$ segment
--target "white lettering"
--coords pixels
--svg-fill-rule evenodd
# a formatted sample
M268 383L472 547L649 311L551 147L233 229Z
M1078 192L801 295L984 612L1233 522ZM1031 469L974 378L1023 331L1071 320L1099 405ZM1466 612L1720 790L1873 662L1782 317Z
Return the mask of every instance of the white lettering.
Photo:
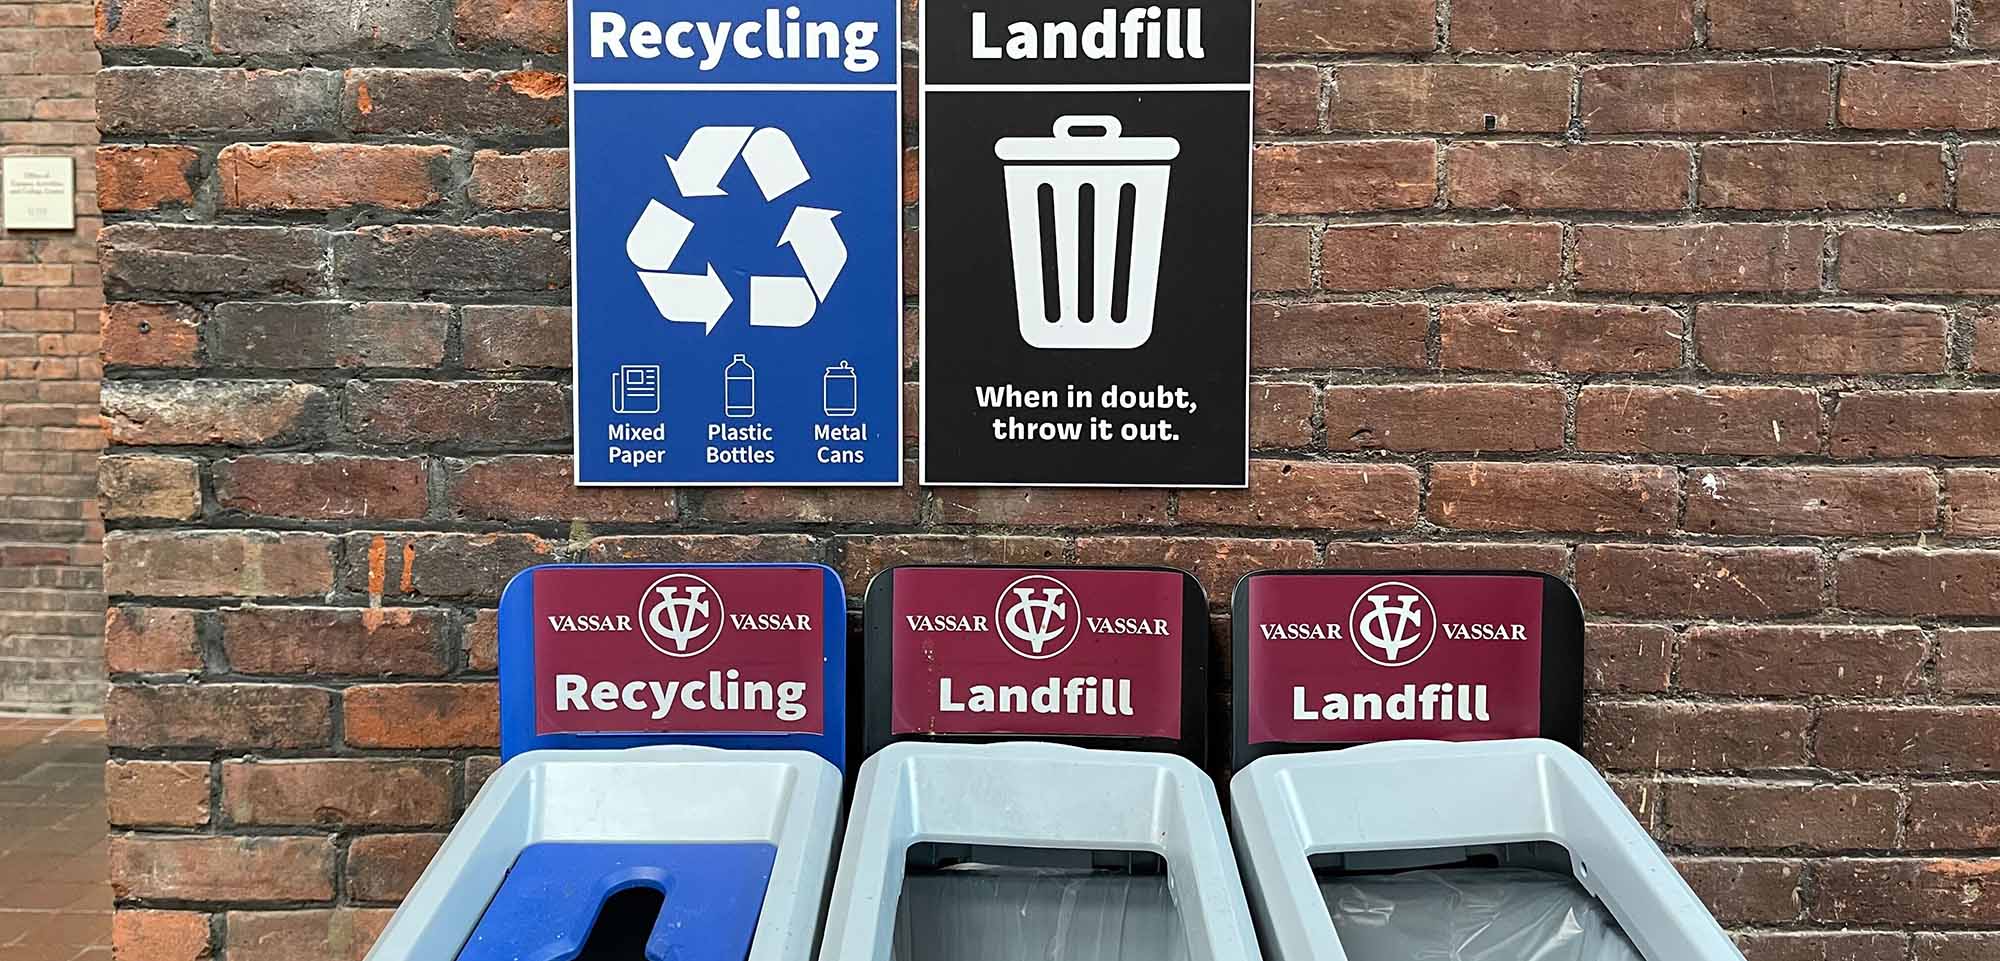
M1052 677L1038 686L970 684L963 702L953 696L953 678L941 677L939 683L939 712L947 713L1039 714L1077 716L1099 715L1134 716L1131 678L1077 676L1068 678Z
M555 709L559 711L570 710L588 710L584 703L583 693L587 685L586 679L579 675L569 674L560 674L555 677L556 683Z
M698 60L698 70L713 71L731 51L744 60L775 59L839 60L847 72L865 75L880 66L882 54L874 49L882 25L873 21L802 21L799 6L782 8L766 8L762 18L742 21L675 21L664 24L649 20L630 22L616 12L592 11L589 20L589 56L594 59L656 59L664 52L675 60ZM688 42L691 32L700 38L700 51ZM753 36L763 33L762 47Z
M1318 708L1312 707L1312 699L1305 685L1292 687L1292 720L1424 722L1443 721L1491 721L1488 705L1488 684L1431 683L1423 686L1408 684L1394 692L1330 692L1320 695Z
M1117 9L1106 8L1086 24L1068 20L1035 22L1017 21L1007 24L1005 42L995 45L986 12L972 10L970 19L973 59L992 60L1001 59L1018 60L1205 59L1200 9L1143 6L1125 10L1121 19Z

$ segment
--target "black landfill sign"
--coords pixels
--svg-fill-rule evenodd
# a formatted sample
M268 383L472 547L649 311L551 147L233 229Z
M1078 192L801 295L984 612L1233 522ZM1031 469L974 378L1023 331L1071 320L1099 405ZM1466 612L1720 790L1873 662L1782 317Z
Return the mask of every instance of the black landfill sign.
M1098 6L1067 0L945 0L922 4L922 197L921 468L926 484L1238 487L1247 484L1251 4L1246 0L1174 6Z

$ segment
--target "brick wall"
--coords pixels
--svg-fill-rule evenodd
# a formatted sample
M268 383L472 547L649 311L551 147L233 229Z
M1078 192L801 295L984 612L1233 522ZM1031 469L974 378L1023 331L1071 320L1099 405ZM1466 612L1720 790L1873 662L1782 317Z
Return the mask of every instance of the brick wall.
M575 490L569 486L561 4L551 0L106 0L99 19L104 234L108 551L112 856L120 945L153 958L356 958L494 762L493 604L511 571L545 560L826 560L855 586L895 561L1168 562L1194 570L1219 602L1238 573L1262 566L1474 565L1555 570L1575 582L1591 614L1589 749L1756 960L1961 961L2000 950L2000 397L2000 62L2000 3L1993 0L1265 0L1260 11L1255 467L1249 493L979 490Z
M77 221L75 231L7 231L0 226L0 712L95 712L103 700L101 547L102 527L94 503L97 451L103 444L98 426L98 310L101 298L95 241L99 223L93 198L95 126L92 88L99 61L91 35L92 5L86 0L0 0L0 155L70 156L76 159Z

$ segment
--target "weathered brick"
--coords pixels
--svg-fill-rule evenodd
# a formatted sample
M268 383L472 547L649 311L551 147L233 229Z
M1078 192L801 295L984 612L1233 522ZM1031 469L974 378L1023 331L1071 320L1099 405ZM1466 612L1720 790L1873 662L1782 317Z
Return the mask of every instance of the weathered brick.
M937 518L942 524L993 524L1041 526L1067 525L1089 527L1166 524L1169 498L1165 489L1147 488L1058 489L1031 487L968 487L941 489L935 494Z
M882 535L837 538L835 542L836 567L850 594L858 597L876 573L893 566L908 564L962 563L981 563L1020 566L1036 566L1062 563L1065 540L1054 537L932 535Z
M2000 47L2000 0L1969 0L1969 10L1968 39L1975 47Z
M1838 262L1838 285L1842 290L1888 293L1947 294L2000 294L2000 279L1990 267L2000 255L2000 228L1984 228L1914 231L1898 229L1863 227L1843 231L1839 237Z
M1939 486L1933 473L1921 468L1786 468L1695 468L1688 473L1685 527L1693 532L1723 534L1804 534L1820 536L1860 536L1931 530L1936 526Z
M571 275L567 233L537 228L482 226L413 225L373 226L333 237L334 279L345 289L359 291L444 291L488 295L500 292L530 292L566 289Z
M194 621L195 613L189 610L122 605L108 609L106 617L104 642L106 666L110 673L157 673L198 671L202 665Z
M1633 211L1678 210L1687 205L1691 154L1685 146L1670 144L1555 144L1482 142L1452 145L1446 152L1446 201L1453 208L1540 210L1573 209Z
M322 387L279 381L194 381L115 381L104 384L101 399L106 437L113 445L211 445L244 446L306 442L322 436L331 401Z
M1820 608L1820 564L1817 550L1800 547L1706 547L1623 544L1584 544L1577 549L1576 587L1588 610L1616 613L1676 617L1763 618L1816 611Z
M1946 492L1944 511L1944 529L1948 536L1962 537L2000 536L2000 470L1967 468L1944 471L1944 488Z
M1830 860L1815 865L1815 897L1808 913L1818 921L1870 924L1992 924L2000 920L2000 899L1986 895L2000 880L2000 859L1855 858Z
M396 834L356 837L350 848L347 864L346 889L352 899L368 902L396 902L404 897L436 853L444 838L442 834Z
M220 614L221 642L231 672L249 675L316 676L441 675L448 668L442 638L447 616L442 611L406 608L300 608L254 607L226 608Z
M1969 694L2000 694L2000 628L1946 628L1938 632L1939 654L1937 666L1938 685L1941 691L1954 696Z
M1309 66L1260 66L1255 69L1253 114L1255 130L1280 133L1305 133L1317 130L1319 123L1319 99L1324 78L1319 67Z
M1257 226L1252 228L1252 282L1255 289L1263 291L1301 290L1311 288L1314 282L1310 251L1312 229L1299 226Z
M1684 49L1694 44L1694 0L1640 0L1636 2L1607 3L1588 0L1455 0L1450 9L1449 42L1454 49L1478 51L1660 51Z
M345 908L279 911L230 911L226 916L230 961L294 961L303 957L330 961L362 961L394 913L388 908Z
M1510 463L1450 462L1431 465L1426 517L1440 527L1484 531L1547 531L1655 533L1673 528L1679 504L1678 478L1671 467L1557 463Z
M463 645L466 657L466 667L470 672L489 673L497 670L498 625L497 610L479 610L463 628Z
M892 523L903 524L915 523L923 500L914 482L914 469L905 467L906 483L898 488L856 488L784 489L764 487L706 488L686 493L691 499L685 512L708 520L735 523L839 523L845 526ZM1034 488L1010 490L1011 495L1024 499L1034 496ZM1041 504L1066 513L1075 513L1046 497ZM1136 498L1132 503L1143 505L1147 498ZM976 489L960 488L954 492L969 492ZM942 518L949 523L953 519L948 513ZM1134 511L1119 516L1138 516Z
M1950 457L1977 457L2000 453L2000 390L1916 390L1912 391L1859 391L1842 394L1834 411L1831 450L1836 457L1869 458L1923 455Z
M1259 145L1253 152L1252 212L1268 214L1300 214L1402 210L1429 206L1436 194L1435 144L1430 141L1323 142Z
M100 314L101 357L105 365L170 368L186 368L198 365L200 315L189 306L173 303L122 302L105 305Z
M419 0L319 0L308 3L297 0L210 0L211 46L220 53L289 56L342 51L407 50L431 46L444 18L438 4Z
M767 562L816 562L822 559L821 547L811 536L803 534L720 535L715 534L689 534L685 535L644 535L600 537L586 543L582 559L592 563L642 563L665 564ZM848 588L857 592L861 586L848 579ZM1049 563L1051 558L1045 556L1038 562ZM1024 538L1031 542L1044 539Z
M217 462L213 468L217 502L221 508L248 514L322 520L347 520L422 517L427 509L425 472L422 461L338 456L272 455L239 458Z
M1989 771L2000 758L2000 708L1970 707L1835 705L1825 709L1816 728L1815 756L1820 764L1839 770L1912 772L1934 774Z
M467 190L468 197L477 207L499 210L559 211L569 209L569 158L567 149L533 149L517 153L507 153L495 150L480 150L474 155L472 174Z
M1681 364L1682 320L1669 307L1539 302L1495 301L1441 304L1439 363L1444 368L1573 373L1641 372L1673 369Z
M1251 387L1251 444L1254 449L1264 450L1305 448L1313 443L1314 431L1313 422L1317 406L1316 391L1312 385L1301 383L1253 383Z
M1360 63L1337 66L1327 115L1334 130L1461 133L1492 132L1558 132L1567 129L1570 113L1570 85L1575 73L1570 68L1488 64L1387 64Z
M1839 556L1836 566L1839 606L1849 610L1921 616L2000 616L2000 551L1966 550L1928 550L1918 547L1852 550Z
M567 26L567 6L559 0L455 0L452 11L452 32L460 46L475 48L497 47L551 54L561 53L565 49Z
M1585 69L1580 90L1580 119L1584 128L1594 134L1637 132L1749 132L1821 130L1827 126L1832 109L1829 65L1794 61L1743 61L1710 63L1610 65Z
M1927 653L1927 642L1917 629L1831 626L1693 625L1680 644L1679 679L1683 689L1704 693L1766 697L1814 694L1849 696L1896 696L1917 691L1920 683L1919 672Z
M1256 5L1257 49L1265 53L1415 52L1435 49L1434 0L1258 0Z
M1951 932L1919 932L1914 935L1914 957L1919 961L1973 961L1993 957L1995 952L2000 950L2000 932L1955 931ZM2000 44L2000 36L1995 36L1989 43ZM2000 8L1996 8L1996 15L2000 15ZM1975 0L1976 7L1980 0Z
M452 814L453 762L446 760L309 759L296 760L227 761L221 767L221 805L232 826L419 827L444 823Z
M180 135L227 134L231 137L278 136L330 131L339 118L340 73L318 69L264 70L198 67L108 67L97 75L96 88L98 125L107 134L171 133Z
M335 855L333 840L327 837L173 837L126 835L111 837L109 853L111 886L116 897L238 903L329 900L333 895L332 877Z
M259 748L285 749L325 746L332 735L332 692L308 687L261 684L219 684L148 686L113 684L105 706L109 742L114 746L155 749L168 747Z
M1077 563L1126 566L1164 565L1188 571L1201 583L1212 607L1225 610L1236 581L1252 571L1270 568L1300 568L1317 566L1318 553L1313 541L1301 539L1268 539L1188 537L1172 538L1132 537L1086 537L1076 540Z
M1843 68L1839 88L1838 119L1843 126L1861 129L1912 130L1982 130L2000 128L2000 63L1986 61L1947 63L1874 62L1849 64Z
M1834 306L1703 304L1696 309L1695 320L1697 354L1702 363L1716 372L1759 374L1941 373L1946 359L1948 316L1941 310L1919 306Z
M97 494L100 513L107 519L158 519L185 520L198 516L202 507L197 462L186 458L145 455L103 456L99 461Z
M473 520L571 520L589 522L669 522L679 514L673 490L660 488L585 488L574 485L571 459L565 455L517 455L474 461L451 461L447 463L446 480L449 507L460 517Z
M1833 0L1711 0L1707 13L1709 22L1708 45L1714 48L1732 50L1808 50L1824 48L1896 50L1946 46L1950 43L1953 14L1951 0L1909 0L1892 4L1851 3Z
M1957 208L1962 211L1978 213L2000 212L2000 143L1966 143L1961 149L1957 181Z
M1908 955L1907 940L1903 932L1844 930L1764 930L1735 932L1733 938L1747 961L1904 961Z
M110 825L125 827L199 827L207 824L210 816L210 791L209 764L204 761L145 761L115 759L107 762L105 770L105 799Z
M1563 573L1567 567L1568 550L1561 545L1522 543L1454 543L1426 540L1406 543L1332 541L1325 548L1325 565L1332 568L1477 570L1514 569Z
M217 531L118 531L105 537L107 567L106 592L116 595L179 596L299 596L323 594L332 588L332 537L323 534Z
M1322 280L1328 290L1367 291L1386 289L1539 289L1556 282L1561 264L1561 225L1553 223L1501 223L1487 224L1413 223L1401 224L1336 225L1326 228L1322 238Z
M1727 924L1784 922L1796 919L1803 908L1800 888L1805 872L1803 862L1791 859L1769 858L1702 858L1674 858L1675 866L1720 922Z
M1655 693L1665 691L1670 683L1675 647L1675 634L1672 628L1660 625L1598 622L1591 624L1586 635L1585 660L1585 686L1587 691L1615 693Z
M553 544L530 534L391 534L361 532L346 535L339 584L343 590L367 592L371 597L465 599L497 598L509 578L523 569L555 560Z
M1420 480L1417 470L1404 465L1331 463L1252 460L1249 487L1243 491L1187 491L1180 496L1178 519L1182 523L1313 529L1343 531L1408 529L1417 521Z
M1578 228L1574 277L1579 290L1652 293L1727 293L1761 291L1809 291L1818 289L1823 229L1810 225L1772 224L1700 224L1662 227L1585 225Z
M206 24L200 5L191 0L105 0L95 5L94 34L99 46L107 49L159 47L178 48L193 46L205 38Z
M290 227L206 226L121 223L106 226L99 235L103 273L107 294L155 291L236 296L259 293L311 296L325 290L324 266L326 235L317 229Z
M111 956L122 961L141 959L148 961L202 961L212 957L211 930L208 915L197 912L124 908L116 911L111 918Z
M461 339L464 365L469 369L487 371L506 371L541 368L568 368L571 363L571 317L568 308L528 306L466 306L463 310Z
M1972 341L1969 362L1970 369L1975 372L1986 373L2000 372L2000 309L1986 309L1971 313Z
M1659 385L1608 385L1587 387L1577 397L1576 430L1577 448L1587 451L1712 454L1802 454L1820 450L1820 412L1817 394L1809 389L1749 386L1690 387Z
M196 148L181 146L150 146L108 145L97 149L97 201L100 211L150 211L172 206L184 206L194 203L193 174L200 155Z
M1258 304L1251 305L1251 350L1253 367L1276 369L1324 369L1389 367L1420 368L1425 367L1425 340L1429 314L1422 303L1369 304L1343 303Z
M551 136L561 132L567 120L566 82L561 75L537 70L513 71L367 68L346 70L340 104L344 121L354 132L376 134L426 134L444 136L505 137Z
M567 393L562 385L544 382L382 380L350 382L346 387L346 425L359 439L372 444L446 443L473 448L511 447L564 440L569 436L571 424Z
M1559 386L1540 384L1433 384L1427 385L1337 386L1322 391L1323 417L1328 447L1335 450L1450 451L1533 451L1562 447L1564 397Z
M2000 784L1989 782L1965 783L1917 783L1910 786L1908 829L1903 840L1904 846L1914 850L1939 849L1991 848L2000 845Z
M408 683L356 685L343 693L343 717L346 742L353 747L414 749L495 747L498 743L498 721L496 687L489 683Z
M449 307L437 303L353 303L336 301L297 303L226 303L216 306L207 324L210 363L219 366L294 369L325 368L432 368L442 361L450 323Z
M1602 767L1617 770L1690 770L1707 771L1796 768L1807 764L1806 742L1809 713L1804 706L1772 704L1693 704L1655 701L1637 702L1596 702L1585 705L1583 753Z
M393 210L417 210L442 203L452 149L444 146L299 143L233 144L223 149L217 157L221 205L226 208L277 211L327 210L355 206L370 206Z
M1704 780L1666 782L1666 802L1669 813L1666 841L1706 848L1759 849L1801 847L1823 851L1890 847L1897 839L1899 795L1893 786Z
M1937 144L1905 143L1868 144L1852 143L1783 142L1779 143L1718 143L1702 148L1700 201L1703 206L1742 210L1842 210L1934 208L1944 206L1946 175L1943 149Z

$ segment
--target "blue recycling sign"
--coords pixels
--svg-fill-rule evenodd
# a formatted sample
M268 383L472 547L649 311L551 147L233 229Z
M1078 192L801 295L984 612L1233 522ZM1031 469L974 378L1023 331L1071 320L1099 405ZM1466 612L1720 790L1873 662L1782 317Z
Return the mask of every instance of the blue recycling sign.
M801 0L773 5L725 0L571 0L570 41L576 482L587 485L885 485L901 483L901 122L898 83L898 9L894 0Z

